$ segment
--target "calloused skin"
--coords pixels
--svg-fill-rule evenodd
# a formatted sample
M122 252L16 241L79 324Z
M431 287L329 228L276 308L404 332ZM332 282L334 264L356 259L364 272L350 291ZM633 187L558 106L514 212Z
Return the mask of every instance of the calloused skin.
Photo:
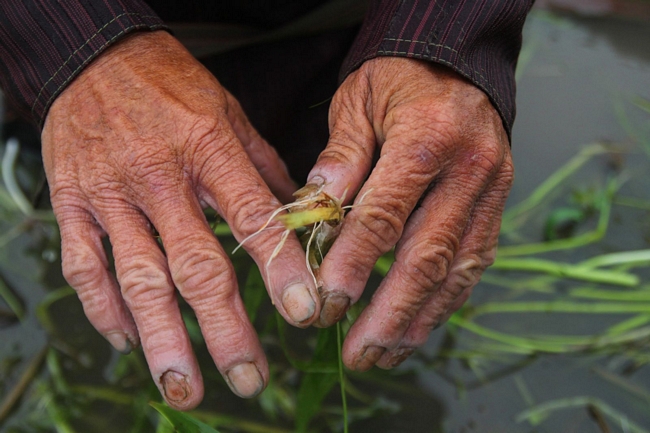
M268 368L262 348L240 300L233 267L205 221L201 207L213 207L228 223L239 242L259 229L281 202L287 202L296 188L278 155L251 126L236 100L169 33L137 33L113 46L92 63L61 93L48 112L42 136L44 161L55 213L61 229L64 276L78 293L89 321L119 350L127 352L141 343L153 378L169 405L184 411L200 403L203 392L201 375L175 300L175 287L196 313L210 353L234 393L242 397L256 396L268 382ZM266 230L243 245L260 267L271 299L288 322L296 326L328 326L336 322L361 295L376 259L395 245L396 261L369 305L348 333L343 350L344 363L353 370L396 366L426 340L430 330L463 304L485 268L494 260L501 213L513 178L508 139L500 118L484 93L450 70L411 59L379 58L366 62L346 79L334 96L330 110L330 141L310 174L309 182L325 185L325 191L337 197L359 194L321 268L322 287L318 291L305 265L304 254L296 236L290 236L278 256L266 267L283 230ZM101 238L108 235L115 259L116 278L110 274ZM151 229L158 231L165 250L160 250ZM381 156L373 168L371 158L377 149Z

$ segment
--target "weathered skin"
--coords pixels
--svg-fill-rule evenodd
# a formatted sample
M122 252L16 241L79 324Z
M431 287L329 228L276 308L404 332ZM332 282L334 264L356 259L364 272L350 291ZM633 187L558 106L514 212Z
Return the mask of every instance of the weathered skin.
M282 201L290 201L294 186L278 156L248 122L237 101L167 32L137 33L104 52L57 98L47 117L42 137L44 162L61 235L64 274L79 295L90 322L119 350L127 352L141 342L153 377L169 404L179 410L195 407L203 396L202 378L175 300L175 287L195 311L214 361L235 393L245 398L258 394L268 381L268 368L264 354L239 297L233 267L203 217L201 206L212 206L228 222L239 242L258 230ZM305 262L304 252L293 234L268 268L264 267L281 238L282 229L261 232L243 245L260 266L271 298L282 315L295 326L331 325L359 298L376 259L395 245L397 260L368 307L348 334L343 354L346 365L359 370L397 365L427 338L430 329L460 307L486 267L493 261L502 209L512 180L512 164L507 137L500 119L485 95L455 73L411 59L380 58L369 61L348 77L336 93L330 109L330 142L311 173L311 183L326 184L325 192L335 197L359 195L364 201L348 213L337 239L320 268L323 304ZM101 238L108 235L113 248L117 280L110 274ZM165 249L164 255L153 236L152 224L160 235ZM372 167L374 150L381 150L381 159Z
M278 156L248 122L236 100L167 32L140 33L114 46L91 64L57 99L48 114L42 136L44 164L51 190L52 204L61 229L63 269L66 279L78 292L89 320L119 350L127 352L141 341L153 377L171 406L181 409L193 408L201 401L203 390L201 376L175 298L174 286L195 311L214 361L237 395L249 397L262 390L268 379L268 369L263 352L241 302L232 265L210 230L201 210L203 203L213 207L226 219L239 241L257 229L280 204L275 196L288 201L295 188ZM280 312L293 325L306 326L318 317L319 300L298 239L291 236L264 276L270 294ZM265 231L245 245L258 264L266 263L282 231ZM100 239L107 234L114 249L117 282L110 274ZM151 223L160 235L165 248L164 255L152 235Z
M339 319L349 304L359 300L376 259L395 246L396 262L347 336L343 349L344 362L351 369L366 370L375 365L385 368L394 367L425 342L432 328L443 321L465 301L485 268L494 261L502 211L513 179L513 168L508 138L498 114L483 92L450 70L411 59L385 57L368 61L348 77L336 93L330 108L330 141L310 174L311 182L326 184L325 192L338 197L347 189L361 199L346 216L341 231L320 268L323 307L318 324L326 327ZM380 158L373 168L372 158L375 151L380 151Z

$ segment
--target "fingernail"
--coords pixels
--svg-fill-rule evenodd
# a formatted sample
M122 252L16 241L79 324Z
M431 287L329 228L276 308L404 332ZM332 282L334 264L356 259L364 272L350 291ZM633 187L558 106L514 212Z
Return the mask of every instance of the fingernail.
M398 366L410 356L415 352L415 348L402 348L394 351L393 352L386 362L378 364L378 367L385 369L390 369Z
M322 176L318 175L315 175L309 179L307 185L314 185L318 187L322 186L325 182L325 180Z
M128 354L132 351L133 347L126 334L120 331L114 331L106 334L105 337L108 342L118 351L123 354Z
M372 368L385 352L387 350L383 347L377 346L368 346L365 351L358 361L355 366L355 370L362 372L364 372Z
M186 376L180 373L168 369L161 377L161 383L165 397L168 401L176 403L181 403L189 398L192 392Z
M348 296L340 294L329 294L324 297L319 319L316 326L323 327L328 327L338 322L344 316L350 305L350 299Z
M316 306L308 287L301 283L296 283L285 288L282 298L282 303L285 310L292 320L297 323L303 322L311 318L314 314Z
M239 396L243 398L251 398L256 396L262 391L264 384L261 376L255 364L248 362L237 365L229 370L226 375L227 381L232 391Z

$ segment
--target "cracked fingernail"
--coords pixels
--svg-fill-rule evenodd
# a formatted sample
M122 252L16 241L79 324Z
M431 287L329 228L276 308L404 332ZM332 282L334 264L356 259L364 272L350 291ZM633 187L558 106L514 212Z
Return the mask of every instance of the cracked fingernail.
M297 283L289 286L284 290L282 297L282 305L289 316L294 322L299 323L303 322L311 318L314 314L316 305L307 286L301 283Z
M126 334L120 331L114 331L108 333L104 336L109 343L118 351L123 354L128 354L132 351L133 347Z
M324 327L328 327L338 322L344 315L348 309L350 304L350 299L348 296L340 294L332 294L324 296L323 300L323 305L321 309L318 326Z
M165 397L169 402L180 403L184 402L191 396L192 392L186 376L180 373L168 369L161 377L161 382Z
M232 391L239 396L243 398L250 398L254 397L260 393L264 387L264 383L260 374L255 364L248 362L237 365L229 370L226 375L227 381Z
M366 371L373 367L378 360L379 360L386 350L384 347L376 346L368 346L362 356L357 362L355 366L355 370L362 372Z

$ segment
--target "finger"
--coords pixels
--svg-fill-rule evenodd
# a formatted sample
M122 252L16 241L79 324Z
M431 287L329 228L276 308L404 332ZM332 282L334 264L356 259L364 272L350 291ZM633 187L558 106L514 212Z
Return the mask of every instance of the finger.
M109 271L107 258L101 242L103 232L92 217L84 208L66 205L53 196L53 206L61 232L62 264L64 276L70 285L76 290L87 317L96 330L107 339L116 350L126 354L139 345L138 331L122 298L115 279Z
M181 410L188 410L199 404L203 396L202 378L176 299L174 285L170 277L165 257L152 235L149 223L141 213L125 204L113 203L110 207L111 213L101 212L106 216L102 222L110 238L115 259L116 272L123 296L137 324L144 352L153 380L169 405Z
M194 310L208 349L217 367L234 393L242 397L253 397L263 390L268 380L268 367L260 344L239 296L235 272L227 256L212 233L204 217L197 198L193 196L187 183L172 192L166 191L148 204L147 215L160 234L165 250L171 278L181 295Z
M330 112L330 137L326 148L320 155L308 178L308 184L324 185L325 191L332 196L340 199L354 197L370 171L376 146L374 130L368 120L364 106L359 105L357 100L334 100ZM321 271L321 281L320 296L322 304L318 320L313 325L320 327L327 327L340 320L351 304L350 290L346 284L339 284L328 277L327 258ZM340 275L349 274L350 266L346 266L337 270ZM347 262L338 261L337 265L347 265ZM341 99L348 94L342 93ZM329 269L335 269L332 264ZM357 273L355 268L352 272Z
M307 183L313 183L319 185L325 185L326 192L336 198L347 197L348 200L355 196L371 169L376 145L375 133L369 119L365 103L368 99L367 88L361 80L355 79L344 84L345 89L341 88L336 94L330 107L329 118L329 125L330 135L327 146L320 155L316 163L310 172Z
M344 362L352 368L369 369L385 352L397 348L407 328L425 302L447 277L457 252L471 212L485 186L495 174L495 162L490 158L483 159L478 157L469 177L465 173L466 168L456 164L454 171L445 175L424 200L421 207L414 213L408 229L396 249L396 260L369 305L356 322L347 337L343 350ZM372 357L364 356L369 347L375 348Z
M359 299L374 265L379 257L391 249L401 237L405 223L421 196L431 183L442 164L424 143L415 143L410 139L399 135L391 141L385 142L379 159L370 176L359 193L351 211L347 214L340 233L321 265L322 292L323 304L319 322L320 326L330 326L341 318L348 307Z
M506 164L497 177L481 196L474 209L458 251L450 267L449 273L439 288L429 297L410 323L397 347L384 353L377 363L378 368L393 368L402 362L419 347L425 344L432 329L445 321L463 305L480 279L483 272L495 260L501 216L510 187L512 176L510 165ZM414 231L419 227L412 226Z
M228 92L226 92L228 103L228 117L234 132L244 148L251 161L274 195L283 203L288 203L294 200L292 194L298 189L296 184L291 178L287 168L275 149L267 143L250 123L241 106L237 100Z
M233 133L225 130L215 140L220 140L220 153L203 157L207 162L200 176L202 188L201 198L220 213L229 224L236 239L241 242L245 240L243 246L255 261L260 269L268 291L275 306L287 321L296 326L307 327L315 318L320 305L315 282L305 262L305 254L296 236L292 234L283 240L284 227L270 219L281 205L271 193L242 150L241 145ZM260 230L270 222L272 229Z

